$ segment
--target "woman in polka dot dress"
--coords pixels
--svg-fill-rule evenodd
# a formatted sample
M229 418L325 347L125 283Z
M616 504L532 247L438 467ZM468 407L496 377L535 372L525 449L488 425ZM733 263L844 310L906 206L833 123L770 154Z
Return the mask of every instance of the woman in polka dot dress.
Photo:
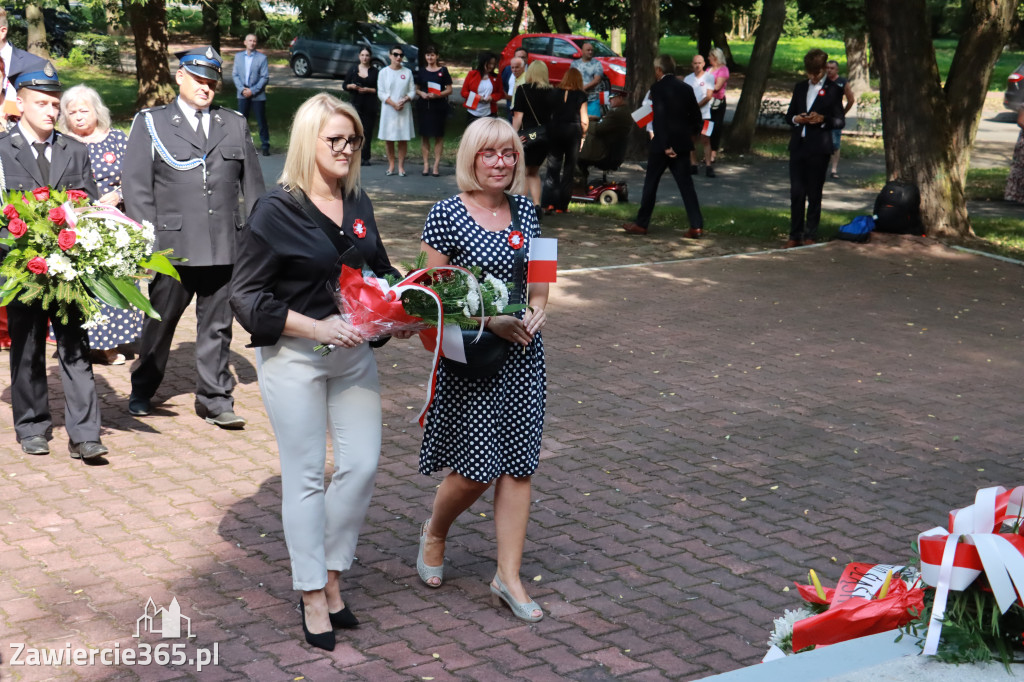
M121 166L128 138L123 132L109 128L111 121L109 111L95 90L85 85L77 85L64 92L60 105L60 125L64 131L87 145L94 177L100 192L99 203L124 208L121 193ZM109 364L125 364L125 357L118 352L118 346L134 341L141 332L142 313L134 308L126 310L102 304L102 314L108 316L109 324L90 329L88 334L94 362Z
M428 413L418 469L428 475L447 467L451 469L437 490L431 517L421 527L417 569L423 582L434 589L442 584L445 541L452 523L494 483L494 510L497 544L497 571L490 585L491 592L506 603L519 619L535 623L543 617L543 610L527 595L519 575L529 515L532 475L538 465L546 397L546 381L544 351L540 331L546 321L547 284L529 286L529 309L519 314L486 318L486 328L513 345L503 368L494 378L464 379L448 373L443 365L438 370L436 397ZM435 204L428 216L422 237L428 268L443 265L475 266L503 281L512 281L515 251L523 248L528 255L531 240L540 234L532 200L518 195L525 187L521 140L506 120L486 117L472 123L465 131L457 154L456 177L462 193ZM512 229L511 210L518 214L521 231Z

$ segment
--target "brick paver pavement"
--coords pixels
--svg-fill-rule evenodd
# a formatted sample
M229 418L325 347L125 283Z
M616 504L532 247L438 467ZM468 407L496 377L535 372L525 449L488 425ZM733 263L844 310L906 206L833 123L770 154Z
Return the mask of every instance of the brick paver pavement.
M36 668L9 666L13 642L39 648L139 647L132 634L148 597L164 607L176 596L195 636L186 650L217 646L219 660L197 677L214 680L603 680L692 679L754 663L763 653L772 618L798 601L785 587L814 568L833 581L848 560L906 560L916 532L942 523L949 508L970 503L978 486L1022 483L1024 420L1020 420L1022 271L1018 265L961 253L915 239L890 239L863 246L836 243L814 248L563 275L553 296L546 342L549 354L549 410L522 573L549 616L531 627L492 605L487 587L494 558L492 507L483 501L462 518L450 538L445 586L430 591L415 576L416 535L438 480L415 473L420 429L409 422L423 398L427 357L414 341L392 342L378 353L385 409L384 446L376 493L344 595L363 622L329 654L308 648L302 639L280 523L278 460L241 329L234 347L238 412L251 419L244 432L221 432L192 415L190 319L185 319L158 411L144 420L127 416L128 367L97 367L110 465L91 468L67 457L64 428L57 427L50 457L24 456L14 443L9 407L0 411L2 477L0 497L0 675L17 679L181 679L197 676L188 665ZM51 394L61 393L51 360ZM0 355L0 376L7 376L7 353Z

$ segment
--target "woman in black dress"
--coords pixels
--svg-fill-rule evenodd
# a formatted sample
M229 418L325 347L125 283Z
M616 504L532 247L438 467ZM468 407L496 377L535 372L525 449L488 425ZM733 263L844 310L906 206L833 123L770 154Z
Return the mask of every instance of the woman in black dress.
M546 132L551 115L553 91L550 84L547 64L538 60L530 64L526 71L523 84L517 88L514 106L513 125L515 130L521 132L544 126ZM549 146L547 140L529 143L521 136L524 145L525 157L526 185L527 191L534 203L538 216L541 212L541 187L540 168L547 156Z
M582 73L571 67L559 84L553 99L553 109L548 129L549 147L547 162L547 171L544 188L544 199L549 211L564 213L568 209L574 175L583 141L588 128L587 95L583 88Z
M436 47L428 46L423 53L427 65L418 72L416 79L417 108L419 115L423 168L422 175L426 176L429 172L430 138L434 139L433 147L434 157L432 175L436 177L440 176L439 167L443 150L446 120L448 115L448 97L453 91L451 76L446 67L438 65L438 53Z
M359 53L359 63L350 70L345 79L345 89L349 94L351 103L358 113L362 123L366 137L361 152L361 165L366 166L370 165L371 145L371 137L376 125L376 120L379 103L377 92L378 69L370 64L373 55L368 47L363 47Z

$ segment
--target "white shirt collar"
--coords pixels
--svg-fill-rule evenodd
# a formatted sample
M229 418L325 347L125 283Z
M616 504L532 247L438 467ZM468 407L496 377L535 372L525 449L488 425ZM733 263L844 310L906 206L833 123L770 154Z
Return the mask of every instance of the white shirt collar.
M198 109L188 103L179 95L176 99L176 101L182 112L194 123L196 121L194 112ZM202 109L204 114L209 114L209 107L207 107Z
M17 125L18 129L20 130L22 135L30 144L36 142L45 142L51 145L53 144L55 138L55 134L52 130L50 134L45 140L37 140L34 134L23 123L20 119Z

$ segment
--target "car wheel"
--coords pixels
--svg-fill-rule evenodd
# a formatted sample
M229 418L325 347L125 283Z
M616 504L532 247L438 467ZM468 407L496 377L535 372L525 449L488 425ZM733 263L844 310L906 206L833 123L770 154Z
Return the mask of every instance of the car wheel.
M306 57L302 55L296 55L292 61L292 69L294 74L298 77L302 78L309 77L312 73L311 65Z
M619 199L618 195L613 189L607 189L598 194L598 202L603 205L614 205L618 203Z
M378 60L372 60L370 64L372 68L377 68L378 72L382 71L385 67L385 65L382 61Z

